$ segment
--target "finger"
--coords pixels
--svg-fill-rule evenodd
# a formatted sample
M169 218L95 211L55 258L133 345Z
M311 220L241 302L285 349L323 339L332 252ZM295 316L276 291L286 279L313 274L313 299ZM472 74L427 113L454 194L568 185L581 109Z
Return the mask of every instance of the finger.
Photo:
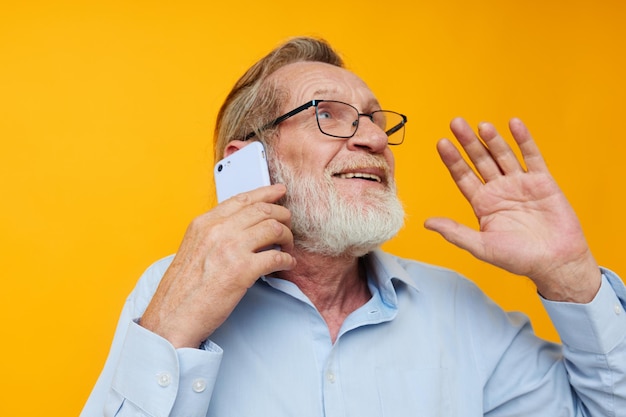
M289 228L291 221L291 212L286 208L277 204L260 201L254 201L248 193L244 193L225 201L213 209L195 218L190 225L188 234L193 235L198 235L198 238L202 240L210 236L221 239L227 236L233 236L264 221L271 219L275 220Z
M274 219L269 219L252 226L245 231L248 235L244 242L252 252L256 252L264 248L267 248L273 246L278 246L287 251L291 251L293 248L293 236L289 227L282 223Z
M437 144L437 149L441 159L447 168L452 178L463 195L470 201L476 189L482 186L482 182L471 168L455 146L447 139L441 139Z
M480 233L451 219L442 217L433 217L426 220L424 224L426 229L437 232L445 239L456 246L469 252L480 260L485 259L484 247L481 242Z
M192 256L199 253L208 259L212 265L219 265L224 276L236 276L238 281L249 282L249 278L255 277L268 273L268 270L274 271L293 267L293 260L288 256L281 256L272 258L255 256L274 245L280 246L286 252L291 252L293 248L293 236L290 229L284 224L275 219L268 219L244 229L238 227L232 222L223 221L211 224L209 228L198 230L202 240L199 244L193 244L189 249ZM272 251L281 252L277 249ZM274 264L270 262L278 262Z
M509 121L509 128L512 134L512 135L519 147L528 171L541 172L547 172L548 170L544 159L532 136L523 122L519 118L514 118Z
M259 276L263 275L267 275L277 271L290 270L294 268L297 263L295 258L291 254L286 251L276 250L273 249L260 252L255 255L258 274Z
M261 202L258 202L251 205L245 206L240 210L226 217L226 222L228 222L230 227L241 229L244 229L252 227L264 221L271 219L290 227L291 217L291 212L286 208L277 204Z
M228 250L231 254L237 254L236 257L240 260L245 260L246 268L258 276L267 274L271 272L292 269L295 265L295 258L291 255L294 245L292 232L287 226L273 219L269 219L245 230L238 234L239 238L235 241L230 242Z
M457 140L462 147L473 164L481 177L487 182L501 176L502 172L491 154L483 142L478 137L466 121L461 118L455 118L450 122L450 127Z
M222 202L215 207L216 212L224 216L227 216L239 211L244 207L260 202L265 202L274 203L286 194L286 187L282 184L275 184L273 185L261 187L254 190L238 194Z
M483 122L479 124L478 129L479 135L486 145L490 154L498 166L501 172L505 174L524 171L524 170L518 159L509 145L502 137L491 123Z

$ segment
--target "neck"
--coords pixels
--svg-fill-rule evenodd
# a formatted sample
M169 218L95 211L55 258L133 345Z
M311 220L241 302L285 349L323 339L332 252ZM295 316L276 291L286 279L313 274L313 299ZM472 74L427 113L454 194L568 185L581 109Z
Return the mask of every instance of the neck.
M335 341L342 323L348 315L366 303L370 297L365 271L361 265L358 257L331 257L305 252L296 247L292 253L297 258L297 266L292 270L279 272L275 276L295 283L300 289L312 302L327 323L332 341Z

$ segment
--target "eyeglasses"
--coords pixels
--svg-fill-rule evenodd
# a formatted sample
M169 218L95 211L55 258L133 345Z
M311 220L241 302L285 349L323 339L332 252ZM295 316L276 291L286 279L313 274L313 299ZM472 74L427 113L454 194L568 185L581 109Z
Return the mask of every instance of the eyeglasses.
M315 113L318 127L321 132L326 135L337 138L350 138L355 135L359 125L360 118L364 116L368 118L376 125L384 131L388 138L388 145L399 145L403 143L405 130L404 127L407 122L407 116L393 111L385 110L377 110L370 113L361 113L353 106L347 103L331 100L312 100L281 116L261 128L263 130L274 127L295 115L311 107L315 107ZM248 140L255 136L256 132L251 132L243 140Z

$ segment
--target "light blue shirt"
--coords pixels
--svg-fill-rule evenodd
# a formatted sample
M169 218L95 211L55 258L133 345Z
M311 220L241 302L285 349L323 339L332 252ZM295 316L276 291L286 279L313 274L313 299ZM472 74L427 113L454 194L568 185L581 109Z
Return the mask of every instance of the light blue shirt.
M603 282L597 297L587 305L543 301L560 335L564 346L545 342L535 337L526 317L518 313L505 314L470 281L449 270L399 258L377 250L364 258L372 298L346 319L333 345L325 322L307 297L292 282L263 276L250 289L225 323L198 349L174 349L169 342L137 325L172 257L161 260L148 269L126 301L106 364L81 416L137 416L271 416L324 417L483 416L626 416L626 289L618 276L603 268Z

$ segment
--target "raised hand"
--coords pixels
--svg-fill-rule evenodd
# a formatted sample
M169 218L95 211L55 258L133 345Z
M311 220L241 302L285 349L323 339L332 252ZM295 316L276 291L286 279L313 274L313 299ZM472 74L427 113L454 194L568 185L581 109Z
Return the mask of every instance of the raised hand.
M287 209L274 203L285 194L286 188L280 184L260 188L250 192L241 194L223 202L212 210L196 218L190 225L175 257L163 278L141 321L141 325L169 340L176 347L198 347L230 314L248 289L260 276L279 270L292 269L297 261L289 254L293 247L293 237L289 228L290 214ZM283 250L259 250L275 244L281 246Z
M478 258L516 274L527 276L534 281L543 297L557 301L589 302L596 294L600 284L600 272L587 244L579 222L571 206L550 174L539 150L525 125L518 119L512 119L508 126L521 152L524 166L517 158L514 152L491 124L482 122L478 128L478 137L464 119L456 118L451 123L451 130L473 164L473 170L450 140L443 139L438 142L438 152L456 184L471 206L478 220L479 231L447 218L430 218L425 223L426 228L440 233L446 240L468 251Z

